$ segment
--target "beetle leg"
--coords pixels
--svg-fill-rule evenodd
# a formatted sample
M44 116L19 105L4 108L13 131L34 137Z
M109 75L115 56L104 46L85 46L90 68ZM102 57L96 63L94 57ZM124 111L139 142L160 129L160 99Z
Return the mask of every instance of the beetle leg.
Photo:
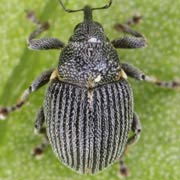
M131 124L131 129L134 133L134 135L129 138L126 146L128 146L136 143L138 140L140 136L141 130L142 129L139 117L134 111L132 125Z
M37 27L30 35L27 41L29 48L35 50L41 50L56 49L60 49L64 47L64 43L56 38L47 38L35 39L37 36L41 34L41 33L49 28L49 26L48 22L41 23L36 17L34 13L35 12L30 11L26 11L27 16L33 23L37 25Z
M135 14L129 19L123 23L119 23L115 24L114 27L116 30L116 31L120 32L123 31L122 26L122 24L128 25L129 26L133 26L138 24L142 21L143 17L142 15L138 13L139 14Z
M35 125L34 130L35 134L43 133L44 131L43 126L45 119L44 114L43 107L41 107L38 112L35 122Z
M128 25L124 24L122 24L118 26L121 26L122 31L133 36L129 37L131 36L125 36L121 38L116 39L110 42L114 45L115 48L142 48L146 46L146 42L145 37L141 34L131 29Z
M176 89L176 88L180 87L180 82L176 81L177 80L166 81L162 81L157 78L152 76L148 76L143 73L142 71L130 64L126 63L121 63L121 65L123 69L126 73L129 76L138 80L143 80L154 84L158 86L172 89Z
M53 69L49 70L48 70L42 73L37 79L33 81L31 85L25 90L19 100L15 105L8 107L0 107L0 119L5 119L8 114L16 110L21 108L27 100L29 96L32 92L36 91L41 87L49 82L51 75L53 71Z
M33 148L32 152L32 156L37 157L35 158L40 159L42 156L46 148L49 144L49 142L48 138L46 134L43 134L44 136L42 143L38 145L34 148Z
M38 158L40 158L42 155L45 149L49 143L48 138L46 133L46 129L43 126L45 119L44 114L43 107L41 107L37 115L35 123L35 133L38 134L43 134L43 142L35 147L32 152L32 155Z
M134 112L133 116L133 120L131 125L131 129L134 133L128 140L126 146L122 155L120 158L120 173L121 175L126 177L129 176L129 172L127 167L123 160L123 158L127 150L128 146L135 144L138 140L139 139L142 127L141 126L140 120L137 114Z
M142 21L143 17L142 15L138 13L138 14L133 15L130 19L129 19L124 23L130 26L133 26L138 24ZM117 23L117 25L118 25L118 24Z

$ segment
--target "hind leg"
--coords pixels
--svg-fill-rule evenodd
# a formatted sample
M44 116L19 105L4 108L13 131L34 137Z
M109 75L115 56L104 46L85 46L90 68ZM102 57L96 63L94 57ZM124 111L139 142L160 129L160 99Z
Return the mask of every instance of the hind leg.
M120 174L125 177L129 176L129 172L127 167L125 163L124 162L123 158L126 152L128 147L131 145L135 144L138 140L140 136L141 130L142 129L141 126L140 120L137 114L135 112L133 115L133 119L131 127L131 131L132 130L134 134L128 139L126 146L122 155L120 158L120 162L119 160L120 166Z
M45 127L43 126L45 121L44 112L43 107L41 107L37 115L35 123L35 128L34 130L36 134L41 134L43 135L43 139L42 143L38 145L33 149L32 154L34 156L38 158L40 158L45 150L47 146L49 143L48 138L47 136Z

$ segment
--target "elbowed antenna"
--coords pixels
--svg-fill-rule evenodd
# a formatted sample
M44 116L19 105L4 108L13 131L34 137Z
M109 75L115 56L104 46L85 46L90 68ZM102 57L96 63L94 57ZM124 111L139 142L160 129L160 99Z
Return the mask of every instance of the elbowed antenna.
M76 10L66 9L66 8L61 0L59 0L59 2L62 7L65 11L69 13L73 12L84 11L84 8ZM106 9L110 7L112 3L113 0L110 0L109 3L110 4L104 5L106 6L96 8L92 8L91 10L95 10Z
M112 3L113 0L111 0L108 2L110 3L102 7L96 8L92 8L92 10L93 10L106 9L110 7Z

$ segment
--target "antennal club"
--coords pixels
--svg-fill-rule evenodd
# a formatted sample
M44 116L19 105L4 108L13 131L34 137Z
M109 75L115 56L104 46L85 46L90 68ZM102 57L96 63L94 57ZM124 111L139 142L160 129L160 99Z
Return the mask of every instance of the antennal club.
M92 8L92 10L96 10L105 9L109 8L111 5L113 0L111 0L108 2L110 3L102 7L96 8Z
M84 8L76 10L67 9L61 0L58 0L60 4L65 11L69 13L81 11L84 11ZM106 6L96 8L92 8L92 10L96 10L105 9L109 8L111 5L113 0L110 0L109 3L110 4L104 5Z

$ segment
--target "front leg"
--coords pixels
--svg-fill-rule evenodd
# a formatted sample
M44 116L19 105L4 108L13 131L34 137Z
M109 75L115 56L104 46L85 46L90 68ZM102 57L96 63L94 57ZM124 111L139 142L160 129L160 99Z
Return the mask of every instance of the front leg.
M168 81L162 81L157 78L152 76L148 76L143 73L142 71L130 64L126 63L121 63L122 68L126 73L129 76L138 80L143 80L154 84L158 86L168 88L175 89L179 87L180 87L180 82L174 80Z
M27 11L27 16L37 27L30 35L27 42L30 49L37 50L43 50L56 49L60 49L64 47L64 43L56 38L47 38L35 39L37 36L41 34L41 33L49 28L49 24L47 22L43 23L40 22L36 17L33 11Z
M124 24L120 24L119 26L121 26L121 30L126 33L131 35L133 36L125 36L121 38L117 39L116 39L110 42L114 45L115 48L142 48L146 46L146 42L145 37L141 34L131 29L128 25Z

